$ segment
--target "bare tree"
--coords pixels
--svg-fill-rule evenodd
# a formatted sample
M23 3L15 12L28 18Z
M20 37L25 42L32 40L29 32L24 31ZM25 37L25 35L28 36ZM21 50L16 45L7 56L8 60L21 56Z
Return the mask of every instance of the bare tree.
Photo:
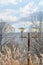
M43 39L42 41L43 38L41 38L42 34L42 17L43 17L41 12L36 16L36 15L31 17L33 18L31 20L33 24L32 28L34 32L34 35L32 37L35 41L33 45L34 51L35 51L34 54L36 54L39 59L39 65L42 65L42 58L41 54L43 54ZM36 20L34 20L35 17Z

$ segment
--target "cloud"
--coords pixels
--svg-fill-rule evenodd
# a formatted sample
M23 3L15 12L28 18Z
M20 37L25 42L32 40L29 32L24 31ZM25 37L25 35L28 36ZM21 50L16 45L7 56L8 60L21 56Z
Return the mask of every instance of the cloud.
M41 6L43 5L43 0L41 0L39 3L40 7Z
M29 21L30 17L28 16L31 15L33 13L40 11L43 9L40 10L40 8L39 4L40 2L40 4L43 3L43 0L41 0L39 3L37 3L37 4L36 6L35 2L30 2L24 6L25 7L20 8L20 12L21 14L20 15L21 19L19 20L25 21Z
M22 22L13 23L12 26L16 28L18 28L22 27L27 28L32 25L32 22L28 22L27 20L27 22L21 21Z
M19 32L19 28L21 27L25 28L25 32L30 30L29 29L29 28L32 24L32 22L27 22L29 21L26 22L22 21L20 22L14 23L11 25L15 28L15 32Z
M17 1L15 0L0 0L0 4L6 4L11 3L15 5L17 4Z
M2 19L2 20L7 22L10 21L8 22L12 21L16 22L19 18L15 16L10 16L9 14L9 16L4 14L0 14L0 19Z
M22 0L0 0L0 4L9 4L10 3L16 5L20 2L24 1Z
M39 11L43 11L42 6L43 8L43 0L40 0L38 4L37 4L35 8L33 8L33 12Z
M24 17L28 16L28 13L29 15L31 11L32 13L32 8L34 3L32 2L30 2L22 8L20 8L21 12L21 15L19 16Z
M43 0L42 0L38 2L36 6L35 1L34 2L32 1L28 3L23 7L20 8L21 13L20 16L23 17L28 17L30 13L31 13L41 10L39 9L43 10L41 8L43 7L40 5L43 5Z
M14 16L8 16L1 14L0 15L0 19L2 19L4 21L9 22L7 21L11 22L9 21L14 21L14 22L18 20L18 17Z
M7 9L3 10L0 14L0 19L4 20L5 21L10 21L8 22L13 21L18 21L19 19L19 17L13 16L10 14L15 13L15 10L10 9Z
M37 7L33 9L33 13L34 12L38 11L38 7Z
M16 22L16 24L14 23L12 24L19 25L21 24L22 25L30 26L32 23L33 22L29 22L27 21L28 22L21 21L20 22ZM18 23L18 24L17 24L17 23Z
M26 22L22 21L18 23L26 26L29 26L33 23L28 21Z

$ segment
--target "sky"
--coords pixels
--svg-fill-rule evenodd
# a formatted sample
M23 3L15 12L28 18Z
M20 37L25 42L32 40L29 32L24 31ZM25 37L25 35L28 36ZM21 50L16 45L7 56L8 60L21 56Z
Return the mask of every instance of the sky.
M43 0L0 0L0 20L2 21L3 19L3 21L8 23L12 25L15 29L16 32L18 32L20 27L23 27L27 29L24 31L29 31L30 30L30 26L33 24L28 20L29 14L40 10L43 11Z

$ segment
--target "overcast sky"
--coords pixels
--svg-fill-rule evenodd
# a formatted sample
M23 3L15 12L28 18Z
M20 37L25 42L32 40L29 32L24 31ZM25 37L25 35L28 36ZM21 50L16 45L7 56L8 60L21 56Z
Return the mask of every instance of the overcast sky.
M17 33L19 27L25 27L27 29L24 31L29 31L30 30L30 26L32 23L27 19L30 13L35 12L40 10L43 11L43 0L0 0L0 20L4 20L6 22L10 23L16 30Z

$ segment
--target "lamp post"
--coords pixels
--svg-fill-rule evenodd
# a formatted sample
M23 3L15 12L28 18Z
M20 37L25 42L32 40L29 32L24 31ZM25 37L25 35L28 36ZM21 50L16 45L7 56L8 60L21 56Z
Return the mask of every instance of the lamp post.
M24 32L25 28L19 28L19 29L21 33L21 38L27 38L28 40L28 50L27 57L28 55L27 61L27 65L29 65L30 59L29 61L29 56L30 44L30 33L28 33L28 37L24 36L23 35L23 30Z
M25 29L25 28L22 27L20 28L19 29L21 33L21 38L23 38L23 33Z

